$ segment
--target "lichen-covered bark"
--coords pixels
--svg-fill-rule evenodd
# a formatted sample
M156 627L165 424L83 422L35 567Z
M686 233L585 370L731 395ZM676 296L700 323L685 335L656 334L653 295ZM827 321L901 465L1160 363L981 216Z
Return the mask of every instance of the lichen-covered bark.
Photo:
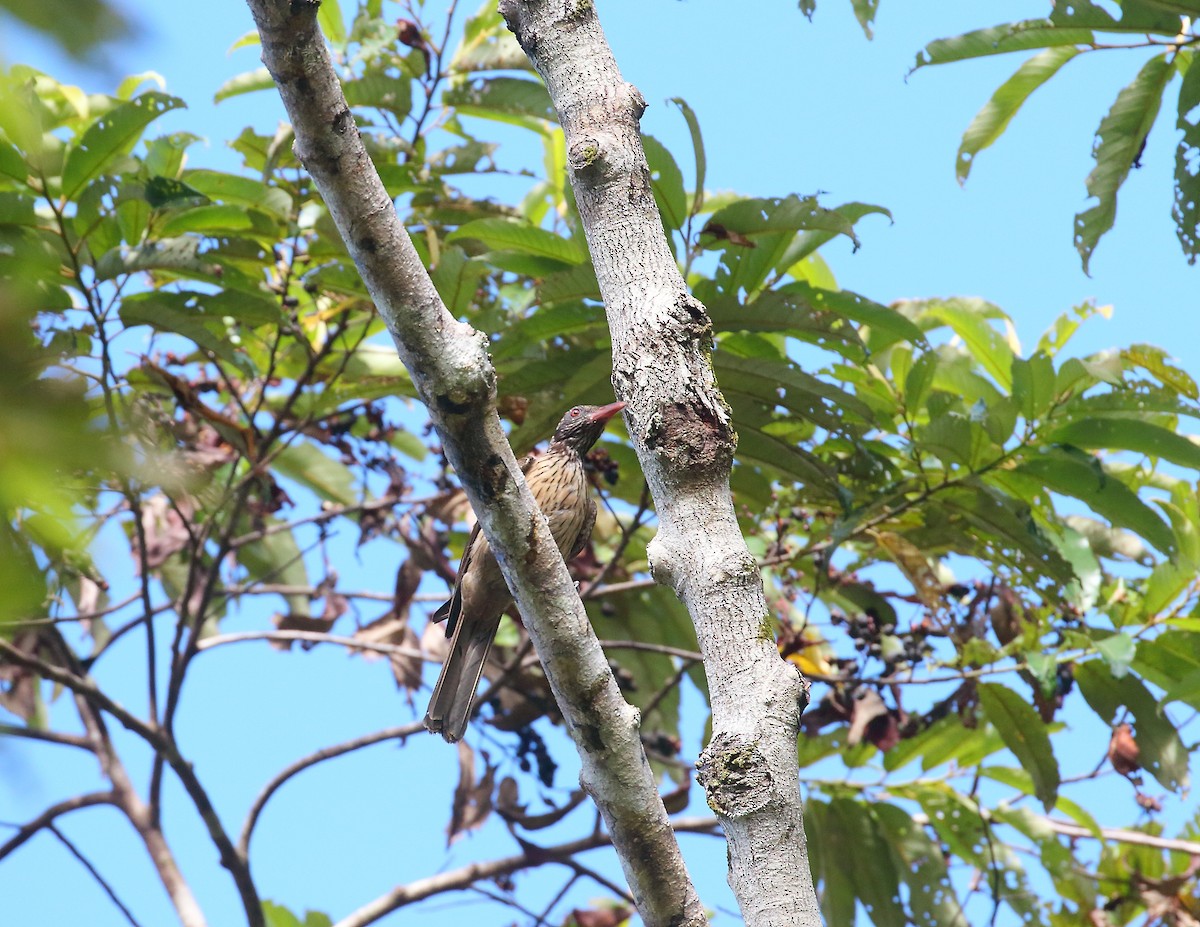
M649 550L654 578L674 589L689 609L697 630L711 694L714 737L700 758L700 777L730 843L730 880L748 925L815 925L821 923L807 862L796 758L796 735L806 695L801 677L780 658L771 638L760 633L767 612L758 567L738 529L728 483L736 436L709 362L711 331L705 308L688 293L662 231L638 128L646 101L621 76L589 0L499 0L502 14L546 83L564 129L573 188L585 228L613 338L614 381L617 397L627 401L626 418L659 515L659 531Z
M262 39L263 60L276 83L295 130L295 153L313 178L413 380L504 573L535 644L582 760L581 780L603 814L644 922L651 925L704 924L706 917L690 882L639 739L637 712L622 699L543 516L538 512L494 413L495 383L484 336L450 315L435 290L365 150L317 27L315 0L248 0Z

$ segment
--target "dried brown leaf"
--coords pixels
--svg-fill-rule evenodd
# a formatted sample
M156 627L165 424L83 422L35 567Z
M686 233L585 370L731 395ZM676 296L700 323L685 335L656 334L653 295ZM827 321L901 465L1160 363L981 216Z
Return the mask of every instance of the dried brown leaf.
M1123 776L1130 777L1141 769L1139 761L1140 750L1133 735L1132 728L1128 723L1121 723L1114 728L1108 750L1108 757L1114 769Z
M174 508L166 495L159 493L142 502L141 523L145 539L144 557L139 548L139 540L136 532L131 539L135 560L135 575L141 575L140 571L144 562L146 568L152 570L157 568L173 555L187 546L190 537L182 515L191 516L190 506L182 501Z
M41 728L45 725L44 704L41 695L41 677L23 667L5 663L0 656L0 707L23 720L31 727ZM11 640L12 645L23 652L50 659L51 655L45 652L39 653L42 643L42 636L37 630L24 630L16 633Z
M447 829L448 845L467 833L482 826L492 811L492 796L496 767L488 762L487 753L483 754L485 769L479 780L475 780L475 751L463 740L458 745L460 776L453 798L451 819Z
M690 775L676 788L662 797L664 807L668 814L676 814L685 810L689 803L691 782Z
M283 614L276 613L272 617L272 623L278 631L294 631L328 634L335 620L310 615L293 613ZM290 650L293 641L270 641L271 647L281 650ZM305 649L309 649L314 645L309 642L301 642L301 646Z

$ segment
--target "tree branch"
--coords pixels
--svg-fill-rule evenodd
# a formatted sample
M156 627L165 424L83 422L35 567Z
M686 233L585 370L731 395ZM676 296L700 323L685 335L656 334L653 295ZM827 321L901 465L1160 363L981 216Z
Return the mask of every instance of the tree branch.
M818 927L821 921L807 858L795 750L800 714L807 697L798 670L782 660L767 626L768 614L761 577L738 526L728 482L736 440L728 406L719 392L709 356L713 328L704 307L688 291L664 234L638 129L646 100L621 75L591 3L538 0L500 0L500 12L547 86L564 131L569 173L612 334L613 381L617 396L627 402L626 422L658 512L659 530L647 550L654 579L673 588L687 607L696 629L711 694L714 733L698 764L700 779L729 839L729 881L750 927Z
M116 796L111 790L77 795L49 807L39 815L17 829L16 834L0 846L0 862L40 831L51 827L58 817L76 810L101 805L116 805Z
M84 867L126 919L134 927L141 927L129 909L122 901L111 885L96 868L82 851L53 824L48 824L47 828L63 845L66 850Z
M301 631L247 631L212 636L204 639L196 646L199 653L229 644L249 641L288 642L304 642L318 644L335 644L351 650L367 651L390 655L407 657L429 661L431 658L418 649L396 645L370 642L348 637L317 632Z
M1098 839L1106 842L1121 843L1169 852L1176 852L1200 857L1200 842L1191 840L1163 837L1123 828L1099 827L1100 836L1088 828L1073 823L1061 821L1043 815L1035 815L1036 820L1056 833L1075 839ZM913 822L922 827L930 825L928 816L918 813L912 816ZM993 821L992 814L986 809L980 807L980 815L986 821Z
M334 927L366 927L392 912L413 903L444 892L467 889L475 882L488 880L538 866L548 861L561 862L578 853L613 844L610 836L602 831L581 839L547 848L531 846L523 853L487 862L477 863L422 879L394 888L336 923ZM714 831L718 825L716 818L685 818L670 822L674 832L708 833Z
M92 746L86 738L81 736L8 724L0 724L0 736L10 736L29 739L90 750Z
M319 750L288 765L266 784L255 799L246 817L238 842L238 852L246 859L249 855L249 846L253 831L266 804L279 788L295 775L321 762L341 756L375 744L395 739L404 739L423 730L423 724L415 723L409 725L390 728Z
M450 315L436 291L362 143L316 23L317 3L282 0L248 0L262 40L262 59L275 80L295 131L295 152L312 177L393 340L495 554L545 666L547 677L581 756L581 780L604 814L644 920L649 924L707 923L702 906L691 886L639 738L637 712L623 700L545 520L533 500L495 413L495 374L487 357L487 338Z
M0 638L0 654L13 663L33 671L43 678L59 683L88 703L111 715L127 729L141 737L175 773L197 810L219 852L222 865L229 870L241 897L250 927L264 927L262 907L245 860L237 851L225 830L216 811L190 763L179 752L174 742L159 729L150 726L102 692L90 678L78 676L26 653ZM170 854L160 831L149 813L129 787L122 786L115 798L142 836L156 864ZM194 923L204 923L200 916Z

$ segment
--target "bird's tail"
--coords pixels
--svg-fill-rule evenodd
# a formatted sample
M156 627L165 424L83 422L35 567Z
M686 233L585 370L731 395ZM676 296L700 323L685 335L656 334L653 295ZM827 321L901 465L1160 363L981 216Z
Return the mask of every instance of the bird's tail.
M450 650L432 694L423 724L429 731L441 734L445 740L452 743L461 740L465 733L471 713L477 687L493 640L499 626L500 616L490 621L466 621L460 614L450 646Z

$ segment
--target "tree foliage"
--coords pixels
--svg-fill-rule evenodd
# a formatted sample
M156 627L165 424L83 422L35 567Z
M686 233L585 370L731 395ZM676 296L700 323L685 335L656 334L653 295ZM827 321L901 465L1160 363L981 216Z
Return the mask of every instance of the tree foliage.
M779 650L815 683L796 755L808 781L808 841L828 923L851 924L859 904L876 924L965 924L1003 906L1028 923L1194 923L1198 821L1178 812L1192 753L1180 719L1200 707L1200 440L1200 390L1161 348L1141 344L1086 357L1071 353L1070 338L1104 308L1071 306L1036 340L1022 340L1001 308L969 296L881 304L839 285L819 249L886 209L856 202L832 206L796 193L754 199L704 190L707 162L699 117L680 99L691 151L644 140L665 233L713 324L713 366L740 435L733 484L743 528L764 570ZM416 605L450 578L464 539L465 502L411 402L412 387L322 205L291 152L289 131L248 127L229 141L243 163L237 172L192 165L192 133L157 134L156 119L184 103L136 77L111 94L86 95L26 66L10 68L0 102L0 260L3 264L0 429L3 507L0 705L14 720L0 731L96 751L114 787L121 762L103 720L132 725L156 756L149 780L104 795L154 844L165 776L178 776L234 877L250 924L326 923L259 899L250 872L250 837L269 790L233 842L229 808L210 808L175 722L189 669L210 648L237 640L222 624L248 601L260 636L386 653L401 689L417 693L442 635ZM448 308L490 334L503 411L519 454L543 439L566 406L604 399L612 369L607 332L549 98L489 4L467 21L452 49L446 23L384 20L379 0L364 2L349 22L326 0L321 19L373 158ZM643 737L674 814L686 809L692 762L680 742L706 721L681 709L681 687L707 692L686 611L647 575L653 515L630 447L610 433L590 459L607 504L592 545L573 565L595 626L643 722ZM463 746L451 836L503 819L519 840L565 817L591 833L579 796L549 807L534 798L555 779L553 702L515 621L503 628L482 716L507 747L497 762ZM960 166L997 137L1026 96L1103 30L1178 36L1183 4L1125 2L1118 20L1094 6L929 45L921 66L1011 49L1038 49L968 130ZM1093 190L1100 202L1079 227L1086 262L1173 72L1185 73L1181 102L1195 102L1187 49L1148 62L1101 125ZM105 653L128 634L147 643L141 701L115 706L103 696ZM340 533L396 569L395 581L361 592L341 587L328 544ZM543 156L519 195L498 199L497 145L533 145ZM1120 776L1108 809L1077 797L1094 778ZM390 593L375 620L355 629L348 602ZM96 552L119 537L131 553L117 573L100 569ZM254 71L225 83L218 100L271 86ZM70 735L63 687L74 691L86 740ZM44 826L35 823L0 846L1 859ZM381 732L373 741L413 734L412 726ZM866 27L876 4L854 4Z
M1200 9L1195 0L1116 0L1107 6L1096 0L1052 4L1049 16L1009 22L931 41L917 55L913 70L994 55L1034 51L992 95L965 130L955 159L958 182L965 183L979 153L997 141L1032 94L1082 54L1146 49L1143 63L1109 106L1097 129L1091 152L1096 165L1085 180L1089 206L1074 217L1074 239L1085 273L1099 241L1115 224L1118 192L1132 169L1139 168L1146 141L1176 76L1181 77L1175 108L1175 128L1181 133L1176 146L1171 214L1182 250L1191 264L1200 253L1200 109L1200 70L1192 67L1198 38L1194 28ZM878 9L878 0L851 0L853 10L869 39ZM811 17L816 7L815 0L800 0L800 10Z

